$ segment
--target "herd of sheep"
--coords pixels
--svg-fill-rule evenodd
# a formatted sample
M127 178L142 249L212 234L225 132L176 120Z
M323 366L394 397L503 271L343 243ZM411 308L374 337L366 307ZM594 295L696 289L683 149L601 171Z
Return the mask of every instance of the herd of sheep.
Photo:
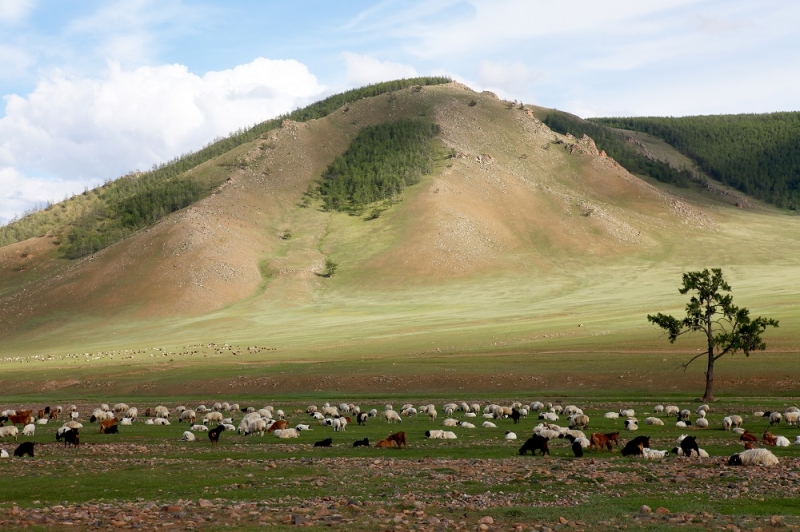
M33 437L37 426L66 419L56 433L56 440L76 447L80 445L80 430L84 428L82 421L97 424L101 433L119 433L119 427L139 422L149 425L170 425L171 421L188 423L189 430L183 431L180 441L196 442L198 433L206 433L214 446L223 431L230 431L246 436L272 434L280 439L298 438L301 432L312 430L312 426L330 427L333 432L346 432L349 424L365 425L371 417L389 424L401 424L404 418L426 416L433 423L437 423L441 410L443 429L430 429L424 432L426 438L454 440L459 436L452 429L496 429L498 420L511 419L515 425L530 416L536 415L538 422L518 453L549 454L548 440L567 439L576 456L582 456L585 449L597 451L612 450L614 443L619 444L619 432L586 434L591 419L578 407L534 401L528 404L514 402L508 405L470 403L466 402L443 404L440 411L434 403L417 406L406 404L396 410L389 403L381 410L362 411L360 407L350 403L315 405L292 411L293 415L308 416L308 422L289 426L286 412L271 406L241 408L237 403L217 402L209 408L202 404L192 409L181 405L171 409L161 405L143 411L123 403L113 405L103 404L93 410L87 420L73 404L65 414L63 407L47 407L37 412L8 410L0 412L0 440L12 438L17 442L20 432L16 425L22 425L22 437ZM766 429L761 440L742 427L744 420L740 415L729 415L722 419L720 428L738 434L746 449L729 458L731 465L775 465L779 460L767 449L754 447L759 444L786 448L792 444L787 437L773 435ZM701 405L694 412L671 405L657 405L644 420L644 425L663 426L673 418L676 428L696 427L704 430L710 427L707 417L711 409L708 405ZM636 436L623 447L623 455L639 456L646 459L660 459L670 455L708 457L708 453L696 446L695 436L682 435L677 442L678 446L670 450L650 449L648 436ZM770 426L782 424L799 427L800 409L791 406L783 412L754 412L753 417L768 419ZM630 432L639 430L639 422L634 409L625 408L602 415L605 419L619 424L619 429ZM32 442L25 442L13 453L17 456L34 455ZM507 440L517 440L516 431L506 430L503 437ZM314 444L318 447L331 446L328 438ZM356 441L355 446L369 446L368 439ZM10 454L2 448L0 458L7 458ZM793 443L800 445L800 434ZM557 424L563 418L567 426ZM233 420L240 415L238 423Z

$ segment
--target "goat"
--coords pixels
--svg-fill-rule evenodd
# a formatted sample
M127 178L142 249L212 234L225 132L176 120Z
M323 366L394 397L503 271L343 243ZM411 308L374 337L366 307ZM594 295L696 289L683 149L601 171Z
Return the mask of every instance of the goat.
M329 437L323 440L315 442L312 447L331 447L333 439Z
M527 440L519 450L519 455L525 455L529 450L534 457L537 450L540 451L541 455L550 455L548 446L547 439L538 435L534 435Z
M390 435L385 439L396 444L398 448L407 448L407 438L406 433L401 431L401 432L394 433Z
M212 446L218 446L219 439L220 435L225 429L225 425L219 425L216 427L208 431L208 435Z
M628 441L622 450L622 456L643 456L643 450L650 447L650 440L649 436L637 436L635 439Z
M34 448L35 442L28 442L30 441L22 443L17 447L13 453L15 457L24 457L27 453L32 459L34 456Z
M696 453L699 458L701 455L700 450L696 442L695 436L687 436L680 440L680 446L684 456L691 457L693 451Z
M353 447L369 447L369 439L365 437L364 439L355 441L353 444Z
M618 435L619 437L619 432L613 432L604 434L598 433L592 433L590 438L590 450L602 450L603 447L607 447L608 451L613 452L613 443L619 444Z

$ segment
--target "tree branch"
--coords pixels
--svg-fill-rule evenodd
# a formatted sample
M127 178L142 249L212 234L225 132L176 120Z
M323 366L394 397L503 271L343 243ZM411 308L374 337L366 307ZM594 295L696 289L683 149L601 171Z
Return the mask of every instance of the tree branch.
M678 365L681 367L686 371L689 365L694 361L699 358L708 354L708 353L707 349L706 351L702 352L691 358L688 362L680 364Z

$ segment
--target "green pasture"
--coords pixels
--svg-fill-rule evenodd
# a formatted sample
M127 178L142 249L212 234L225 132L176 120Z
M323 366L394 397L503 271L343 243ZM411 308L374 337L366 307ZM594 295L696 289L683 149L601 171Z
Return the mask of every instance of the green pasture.
M635 514L642 504L692 514L706 512L747 521L777 514L791 519L800 517L800 508L789 495L781 495L781 484L769 487L753 480L747 469L724 466L728 456L743 449L736 434L720 430L722 416L736 412L744 417L744 427L759 436L769 425L765 419L751 416L755 409L783 410L793 398L738 398L715 403L709 417L711 429L675 428L675 418L664 418L665 427L644 425L655 403L624 396L594 402L583 397L567 403L581 406L592 419L586 433L620 431L621 443L637 435L650 435L652 449L672 449L679 434L692 434L712 458L704 460L687 460L674 457L653 461L621 457L619 453L587 452L583 458L575 458L566 439L550 441L551 457L518 456L518 449L538 421L534 412L516 426L510 419L492 420L498 428L482 428L483 417L466 419L461 411L452 417L473 422L477 428L447 427L458 435L458 440L431 440L424 437L425 430L443 427L442 401L435 401L440 415L435 423L423 415L404 418L402 424L388 424L379 418L370 418L365 427L349 423L346 432L335 432L294 411L314 402L321 407L322 396L269 403L286 411L290 426L306 422L314 428L295 439L282 440L269 434L262 437L223 432L218 448L211 448L206 433L196 432L197 443L178 442L188 424L175 422L168 426L145 425L140 419L131 426L120 426L120 435L101 435L96 424L84 423L79 449L65 448L54 440L57 423L37 427L36 437L19 439L37 441L36 458L0 460L0 473L15 480L4 484L1 508L16 505L23 508L105 502L146 501L168 504L178 500L219 499L277 505L345 493L347 498L361 503L372 501L401 511L403 497L412 492L417 499L444 505L453 497L479 497L491 492L512 499L512 506L468 513L474 516L491 515L499 522L544 520L553 522L563 515L595 527L599 522L623 520ZM633 407L641 424L637 432L624 431L622 421L603 418L604 412ZM408 433L408 449L375 449L374 442L400 429ZM798 474L799 446L770 449L787 464L786 474ZM388 400L397 410L407 397L371 398L360 402L361 408L382 410ZM769 429L794 441L800 429L779 424ZM482 469L506 468L520 473L497 477L481 474ZM689 478L688 484L674 485L675 465ZM373 447L353 449L352 442L368 436ZM313 448L313 442L332 437L332 448ZM596 475L582 469L581 464L601 465ZM520 439L511 442L503 438L507 430L515 431ZM263 406L263 402L251 397L240 405ZM83 419L95 405L80 404ZM16 444L6 440L0 447L12 451ZM676 404L694 411L696 404ZM465 469L464 464L481 464L485 466ZM741 481L751 489L742 492ZM557 423L567 425L564 416ZM131 403L143 410L146 405Z

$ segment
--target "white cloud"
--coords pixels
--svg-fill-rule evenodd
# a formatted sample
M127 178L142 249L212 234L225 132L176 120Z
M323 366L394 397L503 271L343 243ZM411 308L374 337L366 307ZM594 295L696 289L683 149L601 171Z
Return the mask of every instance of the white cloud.
M0 43L0 79L13 79L18 76L22 75L33 62L33 58L25 51L18 47L4 45Z
M361 86L374 83L404 78L418 77L419 75L413 66L387 61L381 61L368 56L348 52L344 52L343 55L346 64L347 78L349 84L353 86Z
M0 22L18 22L27 16L35 6L35 2L32 0L0 0Z
M477 80L481 87L496 92L502 97L507 98L511 97L530 96L531 92L531 86L540 78L540 74L519 60L515 62L482 60L479 64Z
M145 169L185 152L196 150L213 138L278 115L318 99L326 90L302 63L292 60L274 60L259 58L249 63L227 70L197 76L182 65L166 65L125 70L111 62L102 78L76 78L56 70L40 81L33 92L24 97L13 95L6 97L6 114L0 121L0 169L8 175L22 175L32 183L38 183L32 176L57 176L67 182L86 184L98 183L136 169ZM41 200L32 186L19 187L20 193L13 201L7 197L0 197L0 213L19 212L19 206Z
M0 168L0 225L9 222L14 216L18 216L35 206L42 207L49 201L57 202L68 196L72 195L83 190L84 184L76 180L52 180L37 178L27 178L12 168Z

